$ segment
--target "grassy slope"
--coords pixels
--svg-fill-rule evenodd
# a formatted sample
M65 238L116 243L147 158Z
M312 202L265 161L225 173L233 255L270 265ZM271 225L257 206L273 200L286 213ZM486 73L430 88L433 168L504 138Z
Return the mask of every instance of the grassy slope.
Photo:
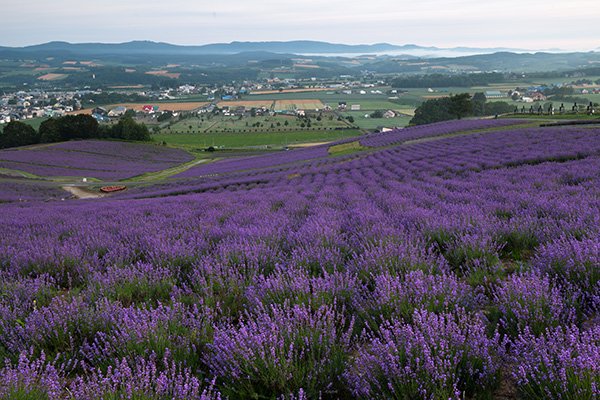
M252 133L210 133L206 134L188 133L161 133L152 135L153 139L157 141L163 141L172 146L181 147L187 150L191 148L204 148L210 146L224 146L228 148L236 148L260 146L270 146L277 147L300 143L333 141L343 138L356 136L360 133L355 130L334 130L330 131L302 131L280 132Z

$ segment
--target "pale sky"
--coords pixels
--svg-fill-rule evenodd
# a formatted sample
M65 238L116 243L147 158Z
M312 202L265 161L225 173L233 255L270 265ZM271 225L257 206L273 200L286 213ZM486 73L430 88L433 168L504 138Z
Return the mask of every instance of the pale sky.
M123 42L133 40L150 40L181 44L201 44L232 41L317 40L349 44L386 42L394 44L415 44L442 47L466 46L477 47L505 47L535 49L561 48L567 50L590 50L600 48L600 0L361 0L226 0L196 1L174 0L106 0L95 2L76 0L0 0L0 46L21 46L59 40L77 43L86 42Z

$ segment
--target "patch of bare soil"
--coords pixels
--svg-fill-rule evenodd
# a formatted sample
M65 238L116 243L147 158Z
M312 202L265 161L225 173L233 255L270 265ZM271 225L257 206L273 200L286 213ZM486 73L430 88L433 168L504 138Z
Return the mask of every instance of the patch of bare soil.
M100 198L105 196L105 194L83 187L73 186L64 186L61 188L71 193L75 197L79 199L89 199Z

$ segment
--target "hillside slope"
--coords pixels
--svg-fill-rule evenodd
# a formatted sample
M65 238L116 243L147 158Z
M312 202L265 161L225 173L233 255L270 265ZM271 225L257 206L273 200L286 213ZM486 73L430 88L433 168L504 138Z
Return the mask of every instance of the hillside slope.
M310 157L289 160L255 159L236 168L179 178L104 200L1 204L0 274L0 350L10 363L0 371L0 398L10 393L41 393L53 398L136 395L141 398L329 398L547 398L592 398L598 393L600 278L600 129L575 127L539 128L512 126L466 131L446 126L442 135L434 136L435 125L413 136L410 130L372 137L350 154L310 153Z

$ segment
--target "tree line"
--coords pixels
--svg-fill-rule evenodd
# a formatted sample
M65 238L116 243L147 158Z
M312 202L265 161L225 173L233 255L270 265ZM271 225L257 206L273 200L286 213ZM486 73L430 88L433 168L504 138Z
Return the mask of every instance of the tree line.
M414 117L410 121L410 125L419 125L455 119L459 119L470 116L482 116L495 115L513 112L515 107L505 102L492 102L488 103L484 93L475 93L473 97L467 93L463 93L442 98L427 100L416 109Z
M20 121L13 121L7 124L0 136L0 148L8 148L43 143L50 143L80 139L117 139L139 141L151 141L150 132L144 123L138 123L128 116L122 118L114 125L101 125L90 115L69 115L64 117L52 118L43 121L38 130Z

